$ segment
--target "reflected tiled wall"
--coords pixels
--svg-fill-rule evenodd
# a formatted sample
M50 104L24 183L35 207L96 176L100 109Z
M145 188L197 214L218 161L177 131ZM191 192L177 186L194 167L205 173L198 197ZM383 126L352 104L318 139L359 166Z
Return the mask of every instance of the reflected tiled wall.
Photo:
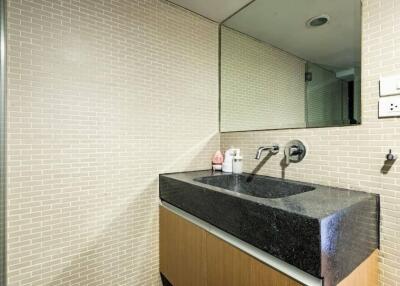
M296 127L306 127L305 108L305 83L304 79L305 69L305 61L286 52L229 28L221 27L221 131L257 130Z
M391 147L400 156L400 118L384 119L377 119L377 112L379 89L378 81L380 76L400 74L400 0L363 0L362 99L362 125L350 127L252 132L221 134L221 147L226 148L232 145L241 148L245 156L244 165L247 171L253 171L260 162L253 159L257 147L261 145L276 142L283 147L290 139L301 139L307 144L309 153L304 161L298 164L293 164L283 170L280 163L283 158L283 152L267 161L260 169L259 173L279 177L283 176L287 178L377 193L381 194L382 219L381 232L381 285L390 286L400 286L400 161L396 162L387 173L388 166L384 166L385 155Z
M9 286L30 285L40 286L71 285L99 286L120 285L158 285L158 173L209 168L211 155L219 148L218 119L218 28L217 24L161 1L153 0L106 1L88 0L39 0L8 0L8 7L8 280Z

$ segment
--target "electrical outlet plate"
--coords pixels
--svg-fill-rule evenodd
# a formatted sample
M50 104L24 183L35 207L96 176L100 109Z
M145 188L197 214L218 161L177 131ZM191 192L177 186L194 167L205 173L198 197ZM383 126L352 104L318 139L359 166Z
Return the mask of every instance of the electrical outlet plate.
M382 97L379 100L379 116L380 118L389 117L393 117L400 116L400 95L396 96Z
M400 95L400 74L395 76L381 77L380 80L380 96L382 97L387 96Z

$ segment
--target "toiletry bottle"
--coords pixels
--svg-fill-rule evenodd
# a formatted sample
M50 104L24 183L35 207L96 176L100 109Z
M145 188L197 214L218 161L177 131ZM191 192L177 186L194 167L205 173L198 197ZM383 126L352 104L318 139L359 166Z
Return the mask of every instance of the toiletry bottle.
M234 174L241 174L243 171L243 158L240 153L240 149L236 149L235 152L235 154L233 158L233 166L232 170Z
M222 169L222 165L224 161L224 158L221 152L222 151L217 151L213 157L212 162L212 167L213 171L221 171Z
M229 150L226 150L224 158L224 161L222 165L222 171L225 172L230 173L232 172L233 162L233 157L235 154L235 149L231 148L227 149Z

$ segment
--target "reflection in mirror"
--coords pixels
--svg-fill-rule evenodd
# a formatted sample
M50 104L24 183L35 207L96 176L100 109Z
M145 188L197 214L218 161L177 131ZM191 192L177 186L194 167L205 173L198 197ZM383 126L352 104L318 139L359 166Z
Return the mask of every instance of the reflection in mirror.
M361 5L359 0L296 0L257 0L223 23L220 31L221 59L220 71L221 81L221 132L273 129L342 126L360 123L361 59Z

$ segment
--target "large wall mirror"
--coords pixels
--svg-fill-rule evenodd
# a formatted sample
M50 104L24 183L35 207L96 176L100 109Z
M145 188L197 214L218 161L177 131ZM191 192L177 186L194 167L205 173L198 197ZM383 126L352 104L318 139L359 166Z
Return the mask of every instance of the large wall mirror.
M221 104L220 108L221 132L294 128L343 126L361 123L361 0L256 0L223 23L220 30L220 62Z

